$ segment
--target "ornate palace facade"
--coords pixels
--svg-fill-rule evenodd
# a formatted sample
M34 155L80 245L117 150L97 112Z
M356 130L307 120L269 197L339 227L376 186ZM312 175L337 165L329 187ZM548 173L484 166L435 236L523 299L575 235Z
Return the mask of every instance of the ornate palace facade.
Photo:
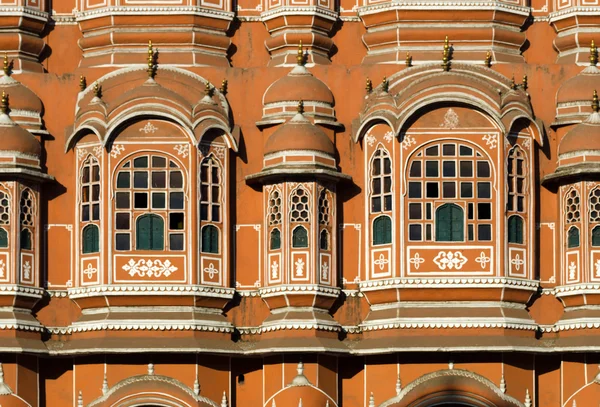
M600 404L600 158L600 72L594 39L600 43L600 6L597 0L500 0L455 2L367 0L81 0L0 0L0 54L5 56L0 81L0 399L1 407L337 407L586 407Z

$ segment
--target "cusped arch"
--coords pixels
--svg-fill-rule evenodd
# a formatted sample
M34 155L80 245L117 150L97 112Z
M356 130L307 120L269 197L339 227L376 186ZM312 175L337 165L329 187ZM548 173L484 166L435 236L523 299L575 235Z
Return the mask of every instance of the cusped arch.
M492 382L483 376L467 370L457 369L450 369L433 372L422 376L409 384L396 396L382 403L378 407L423 407L434 406L444 402L462 403L474 407L524 407L523 403L504 393Z
M130 377L119 382L113 386L102 396L88 404L86 407L132 407L146 404L173 407L219 407L217 403L205 397L198 395L191 389L181 382L173 378L161 375L148 374Z
M333 407L337 407L335 400L322 390L315 386L309 383L306 383L301 385L290 385L282 389L267 400L264 406L266 407L279 406L286 406L295 407L300 405L309 407L324 407L328 406ZM301 399L302 404L299 403Z

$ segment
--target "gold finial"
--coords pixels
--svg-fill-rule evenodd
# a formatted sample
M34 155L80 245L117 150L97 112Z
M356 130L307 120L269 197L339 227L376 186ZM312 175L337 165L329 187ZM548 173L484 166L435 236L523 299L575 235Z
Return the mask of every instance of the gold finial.
M304 104L302 100L299 100L297 106L297 113L302 115L304 112Z
M405 64L407 67L411 67L412 65L412 57L408 51L406 54Z
M443 58L442 63L441 65L444 71L449 71L450 67L450 49L449 40L448 36L446 36L444 41L443 54Z
M527 75L523 75L522 83L521 86L523 90L527 90L528 86L528 80Z
M372 82L368 77L366 80L366 88L365 86L366 92L367 94L371 93L373 88L372 83Z
M304 53L303 49L302 40L299 41L299 42L297 54L297 63L300 67L301 66L304 64Z
M489 68L490 67L491 67L492 56L490 51L487 51L487 53L484 61L484 65Z
M517 86L515 82L514 75L513 73L511 80L511 84L510 87L512 90L516 90L517 88Z
M589 57L590 61L590 65L595 66L597 65L598 59L598 51L596 46L594 40L591 41L590 50L590 55Z
M592 103L591 106L593 111L597 113L599 112L600 108L600 106L597 92L598 91L594 90Z
M8 96L3 90L2 95L2 97L0 103L0 111L4 114L8 114L8 107L9 109L8 102Z
M205 87L205 95L212 97L213 95L213 88L210 82L207 81Z
M228 83L227 79L223 79L222 82L221 86L220 91L223 95L226 95L228 90Z
M7 76L11 76L10 65L7 54L6 52L4 56L3 68L4 74Z
M81 92L82 92L87 88L87 84L85 76L81 75L80 77L79 86Z
M97 81L94 85L94 96L98 98L101 98L101 87L100 87L98 82Z
M153 49L152 42L153 41L149 40L148 45L148 50L147 63L148 67L147 69L148 77L152 79L155 77L156 73L155 54Z
M389 88L389 82L386 76L384 76L382 80L382 88L384 92L388 92Z

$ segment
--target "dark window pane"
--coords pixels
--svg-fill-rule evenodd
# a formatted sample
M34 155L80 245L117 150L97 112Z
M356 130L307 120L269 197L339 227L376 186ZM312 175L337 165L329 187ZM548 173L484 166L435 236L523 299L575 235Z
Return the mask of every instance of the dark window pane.
M89 202L90 198L90 191L89 186L84 186L82 189L82 202Z
M426 173L426 177L438 177L439 175L439 162L435 161L426 161L425 164Z
M513 174L513 165L514 159L508 159L507 164L507 173L509 174Z
M123 166L123 168L129 168L131 167L131 163L130 162L126 162Z
M130 207L130 193L128 192L117 192L116 195L116 208L119 209L129 209Z
M524 210L524 197L518 196L517 199L517 211L519 212L523 212Z
M419 161L413 161L410 168L410 174L409 172L410 177L421 177L421 162Z
M170 187L173 188L182 188L183 186L183 178L182 173L178 171L175 171L170 173Z
M134 188L148 188L148 173L146 172L134 172Z
M408 187L408 197L411 198L421 198L422 194L421 189L421 182L409 182Z
M428 202L428 203L425 204L426 208L426 218L427 220L431 220L432 218L432 204Z
M472 203L468 203L468 218L469 220L473 220L474 218L474 204Z
M518 193L523 193L524 191L524 179L522 178L517 178L517 183L516 188Z
M372 199L372 212L376 213L381 211L381 198L379 197L375 197L373 198Z
M473 175L473 163L470 161L460 161L460 177L472 177Z
M438 156L439 154L439 149L437 145L436 146L428 147L425 151L425 155L428 156Z
M491 218L491 204L489 203L478 203L477 205L477 209L478 213L477 213L479 221L480 220L490 220Z
M600 246L600 226L596 226L592 231L592 246L596 247Z
M484 161L478 161L477 164L477 176L483 178L491 177L490 176L490 167L488 162Z
M422 226L420 225L409 225L409 240L414 241L421 241L422 239Z
M8 233L5 229L1 228L0 229L0 248L8 248Z
M523 237L523 219L518 216L511 216L508 220L508 243L522 244L524 240Z
M514 198L510 196L509 195L507 202L507 211L513 211L514 209Z
M152 195L152 208L155 209L166 209L166 193L160 192L153 192Z
M175 162L171 161L169 163L169 167L174 168L178 168L178 166Z
M88 166L84 166L82 172L82 182L84 183L88 183L90 180L90 169Z
M437 182L427 182L426 185L426 197L429 198L438 198L439 196L439 187Z
M212 215L211 213L212 219L210 219L214 222L220 222L220 206L218 205L213 205L212 208Z
M119 172L117 178L117 188L130 188L130 173L128 172Z
M455 156L456 154L456 145L452 144L444 144L442 147L442 155L445 156Z
M128 213L117 213L116 216L116 229L121 230L129 230L130 228L130 214Z
M31 232L27 229L22 229L20 235L20 245L21 249L30 250L32 250L32 239Z
M329 250L329 235L327 231L326 229L322 230L320 234L319 241L320 249L323 250Z
M90 206L88 205L82 205L82 221L84 221L85 222L90 220Z
M391 190L391 188L392 180L390 176L386 176L385 178L384 176L384 181L383 192L390 192Z
M580 239L579 230L577 227L573 227L568 230L568 234L567 243L568 248L575 248L579 247L580 243Z
M170 213L169 216L169 229L172 230L183 230L184 228L184 214L182 213Z
M473 151L471 148L464 146L461 145L459 148L459 155L462 156L471 156L473 155Z
M148 157L144 156L145 157L139 157L134 159L134 168L147 168L148 166Z
M115 242L116 250L130 250L130 234L128 233L118 233L115 238Z
M488 182L478 182L477 185L477 197L480 198L491 198L491 184Z
M372 181L372 185L373 193L376 194L380 194L381 192L381 178L374 178Z
M97 201L99 200L100 190L100 186L98 185L93 185L92 188L92 199L93 201Z
M95 225L88 225L83 230L82 238L83 244L82 251L84 254L89 253L94 253L99 252L99 228Z
M388 158L384 158L383 161L384 165L384 169L383 173L387 175L387 174L391 174L391 160Z
M308 237L307 230L303 227L298 227L293 230L292 241L292 247L295 248L307 248L308 246Z
M443 171L442 173L444 177L455 177L456 175L456 163L453 161L444 161L442 165L443 165Z
M170 250L184 250L184 235L179 233L177 234L170 234L169 237L169 246Z
M420 203L410 203L409 206L409 219L419 220L422 219L422 207Z
M460 185L461 192L460 193L461 198L472 198L473 196L473 183L471 182L461 182Z
M100 218L100 205L98 204L93 204L92 207L92 220L99 220Z
M220 187L218 186L213 186L212 189L212 201L213 203L217 203L219 202L220 194Z
M140 192L136 192L135 194L134 192L134 208L137 209L144 209L148 208L148 193L144 192L138 193Z
M524 161L522 160L517 160L517 175L524 175Z
M473 241L474 239L474 226L473 224L469 224L468 227L468 239L469 241Z
M94 165L92 168L92 181L96 181L94 182L100 181L100 168L98 165Z
M373 160L372 175L378 176L376 175L381 175L381 158L377 158Z
M170 195L169 202L169 208L172 209L183 209L184 207L184 196L183 192L172 192L168 195Z
M166 168L166 158L157 156L153 156L152 159L152 167L157 168Z
M200 216L201 220L208 220L208 205L206 204L201 204L200 209Z
M277 250L281 248L281 234L279 230L274 228L271 232L270 239L270 249L273 250Z
M219 253L218 237L218 230L214 225L209 225L202 228L202 252L207 253L212 253L216 254Z
M166 172L160 171L153 171L152 174L152 187L155 188L166 188Z
M444 182L442 183L442 187L443 197L446 198L455 198L456 196L456 183L454 182Z
M429 241L432 240L432 228L430 224L427 224L425 228L425 239Z
M387 211L391 211L392 209L392 196L390 195L385 195L384 198L384 210Z
M478 225L478 240L481 241L491 241L492 235L491 237L491 232L492 230L491 225L487 224L482 224L484 225Z

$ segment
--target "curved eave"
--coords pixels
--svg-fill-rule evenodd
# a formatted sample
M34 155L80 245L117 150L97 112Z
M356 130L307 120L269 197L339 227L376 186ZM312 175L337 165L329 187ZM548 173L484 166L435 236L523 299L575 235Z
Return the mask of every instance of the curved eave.
M229 148L237 153L239 148L240 130L238 126L234 126L231 130L228 124L221 118L212 116L212 117L203 116L199 121L194 124L194 130L193 130L197 144L201 143L202 139L206 132L212 129L218 129L223 131L225 139Z
M12 176L16 176L34 181L41 182L46 182L55 181L55 178L52 176L33 169L18 167L0 167L0 177L8 175Z
M585 163L575 164L562 167L558 167L554 173L544 176L541 181L544 186L548 188L555 188L556 186L574 181L587 180L589 179L600 180L600 163L594 162L587 162Z
M65 142L65 153L71 148L74 141L80 136L88 132L90 132L94 134L98 137L98 141L102 142L105 138L106 132L106 126L97 119L91 119L91 120L84 122L77 127L74 131L67 135Z
M305 167L298 167L282 166L280 167L273 167L265 169L258 173L246 176L245 179L248 184L266 184L283 179L298 178L313 178L322 179L338 183L339 182L352 182L352 177L337 171L327 168L315 166Z
M367 117L366 117L360 121L360 123L353 136L353 140L356 144L361 139L368 128L374 124L383 122L387 124L392 130L394 134L398 134L397 118L393 112L382 110L371 112Z

